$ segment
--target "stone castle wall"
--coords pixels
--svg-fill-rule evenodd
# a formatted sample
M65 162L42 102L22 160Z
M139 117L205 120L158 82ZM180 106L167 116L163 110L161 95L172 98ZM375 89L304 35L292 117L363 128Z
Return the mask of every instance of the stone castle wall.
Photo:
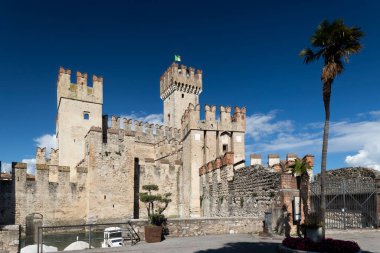
M0 253L4 253L8 252L13 253L19 252L20 226L18 225L8 225L6 226L0 226Z
M200 169L201 187L202 194L201 196L203 215L207 217L264 217L264 213L271 210L274 203L279 200L279 193L281 185L281 174L270 170L261 166L251 166L235 169L232 157L233 153L227 153L222 157L218 158L214 161L209 163Z
M177 140L179 136L177 130L158 126L154 133L147 128L139 128L135 126L141 122L135 122L134 130L127 130L120 127L120 120L116 117L111 117L111 127L104 129L97 127L92 127L84 138L85 157L74 169L67 166L58 166L59 152L52 149L50 153L50 159L46 159L46 148L38 148L36 157L37 165L35 178L31 180L27 178L26 169L26 164L14 163L13 180L0 180L2 192L1 199L3 204L0 208L0 224L25 224L27 215L33 213L41 213L44 218L44 225L79 224L97 222L111 222L134 217L135 187L136 182L134 176L136 166L138 166L138 192L142 192L142 186L146 184L158 184L161 193L172 192L172 202L165 213L168 217L178 217L179 213L182 164L181 160L181 146ZM146 217L146 211L144 203L139 203L139 217Z
M299 190L297 187L296 177L290 172L289 167L294 160L288 157L285 163L273 165L265 168L260 164L244 167L240 167L239 164L234 162L234 155L231 151L211 161L199 168L199 173L201 189L200 199L202 210L202 215L206 217L253 217L263 219L266 212L272 213L272 227L278 230L283 226L281 224L288 223L291 229L294 231L292 202L295 197L299 197ZM303 159L313 166L313 157L307 154ZM287 216L284 218L285 212ZM257 157L252 157L257 160Z
M5 216L2 216L1 224L8 224L12 223L19 224L25 224L27 215L33 213L41 213L44 217L46 224L50 224L55 225L71 223L72 224L84 222L86 206L84 186L82 183L70 183L70 170L66 167L57 167L57 182L49 182L49 167L46 165L38 164L36 170L35 180L31 180L27 178L26 167L26 163L13 163L13 180L4 181L0 181L1 185L8 184L12 185L7 189L11 191L3 195L8 197L9 206L5 206ZM81 172L79 178L86 177L87 172Z

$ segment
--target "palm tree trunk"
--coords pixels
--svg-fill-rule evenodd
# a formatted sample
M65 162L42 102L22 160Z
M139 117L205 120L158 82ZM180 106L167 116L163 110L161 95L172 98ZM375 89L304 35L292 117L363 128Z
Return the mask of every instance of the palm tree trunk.
M307 171L303 173L301 177L301 197L304 217L305 220L308 220L309 212L309 175Z
M325 110L325 121L323 139L322 151L321 172L321 208L320 212L322 224L323 224L322 231L322 237L324 240L325 236L325 231L326 227L325 227L326 205L325 187L326 179L326 164L327 160L328 138L329 132L330 110L330 105L331 89L331 85L333 80L329 79L323 83L323 98Z

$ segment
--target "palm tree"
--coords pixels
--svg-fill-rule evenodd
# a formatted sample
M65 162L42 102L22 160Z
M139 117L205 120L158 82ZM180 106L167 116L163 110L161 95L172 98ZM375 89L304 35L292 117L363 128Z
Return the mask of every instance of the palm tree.
M288 166L288 167L292 169L293 174L294 174L298 177L300 177L300 188L299 186L301 200L303 209L304 219L307 220L308 218L309 211L308 202L309 180L310 177L308 171L312 169L311 168L310 164L304 160L298 159L296 159L292 165Z
M342 20L335 20L331 23L326 20L324 20L317 28L311 39L311 45L315 51L309 48L303 49L299 54L304 57L304 63L310 63L317 60L322 57L324 61L324 65L322 71L321 79L323 86L322 88L325 113L325 120L322 150L321 173L321 208L320 213L323 226L323 239L325 235L325 221L326 203L325 192L326 170L326 163L328 143L329 126L330 116L330 107L331 87L335 77L342 73L344 69L344 62L348 63L350 54L358 53L361 49L362 45L360 42L361 37L364 35L360 28L356 27L349 27L344 24Z

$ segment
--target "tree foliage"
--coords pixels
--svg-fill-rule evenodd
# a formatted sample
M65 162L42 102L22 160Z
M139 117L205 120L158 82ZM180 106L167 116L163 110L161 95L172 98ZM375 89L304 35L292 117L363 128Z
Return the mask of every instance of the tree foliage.
M170 199L171 193L157 194L159 193L155 194L152 192L157 192L159 189L158 185L151 184L142 186L142 189L146 191L139 194L140 200L141 202L145 203L147 209L148 217L149 220L151 224L156 225L160 225L166 220L164 215L162 214L166 209L168 205L172 200Z

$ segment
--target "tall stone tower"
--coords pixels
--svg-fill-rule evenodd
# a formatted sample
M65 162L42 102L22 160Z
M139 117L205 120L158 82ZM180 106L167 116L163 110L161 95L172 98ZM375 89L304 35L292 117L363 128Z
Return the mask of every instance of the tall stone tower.
M199 103L199 95L202 91L202 71L182 65L179 68L177 63L173 63L160 78L160 96L164 104L164 125L170 127L181 129L181 118L190 103L195 105Z
M73 170L78 163L83 159L85 150L85 136L92 126L102 127L103 82L103 78L93 75L93 87L87 86L87 74L78 72L76 73L77 83L71 83L70 77L72 72L69 69L65 70L62 66L59 70L57 85L57 111L56 130L57 146L59 150L59 166L71 166L71 179L74 179L75 171Z

